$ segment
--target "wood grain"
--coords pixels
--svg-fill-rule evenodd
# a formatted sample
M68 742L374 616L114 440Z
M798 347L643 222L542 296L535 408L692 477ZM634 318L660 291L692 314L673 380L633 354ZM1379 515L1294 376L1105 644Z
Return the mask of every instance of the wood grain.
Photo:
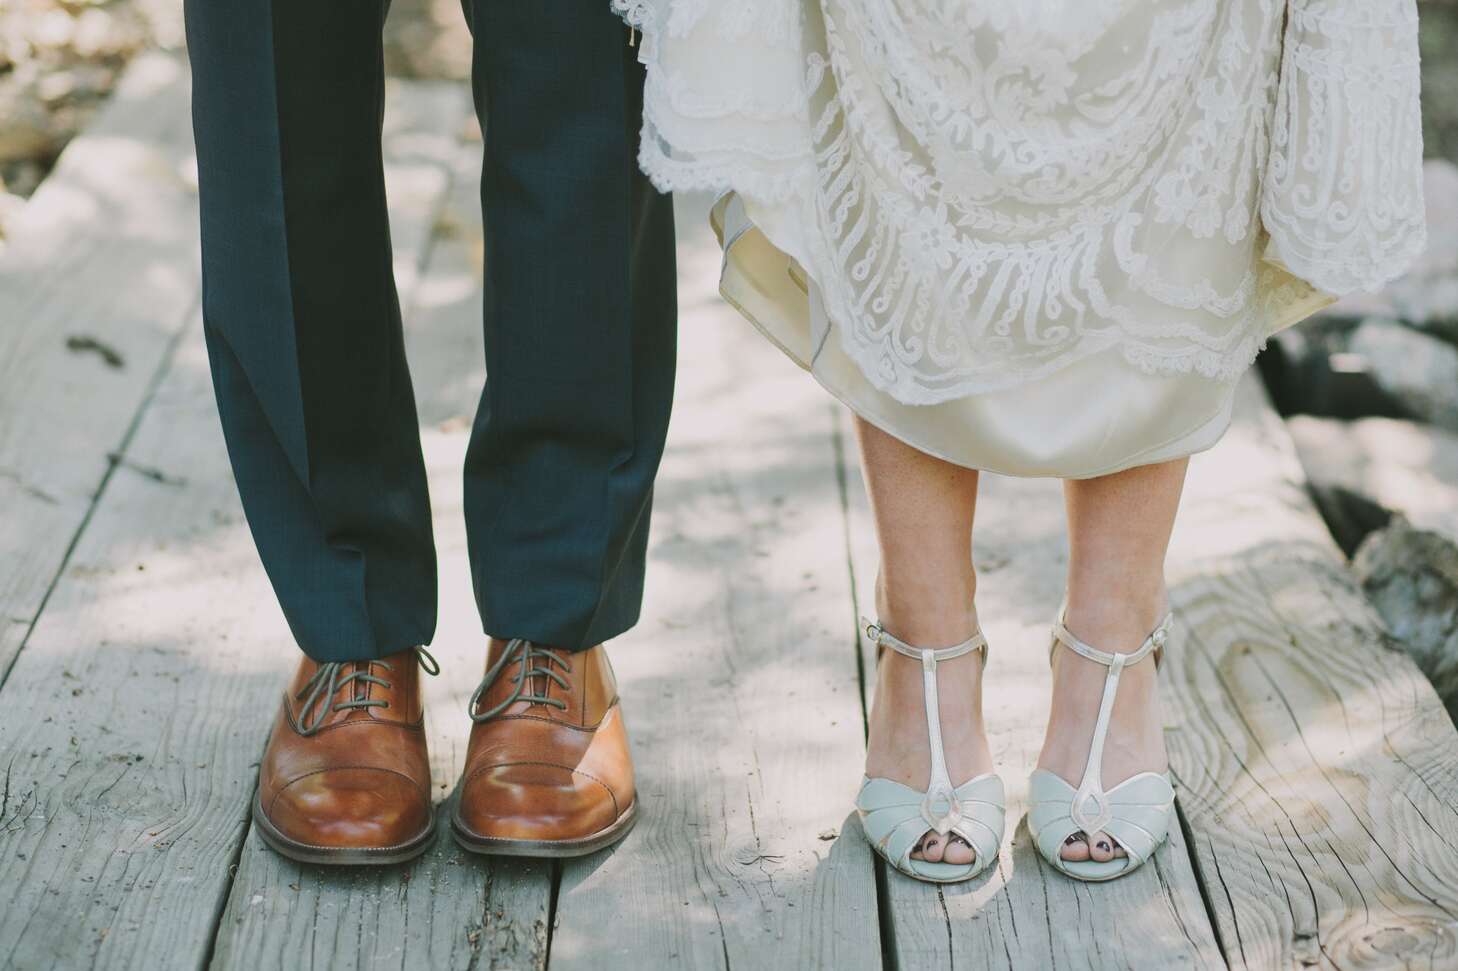
M1150 864L1126 878L1099 885L1077 883L1049 868L1037 853L1024 823L1028 778L1040 750L1052 688L1047 660L1051 624L1062 595L1067 555L1061 485L1056 480L1014 479L984 474L980 482L973 556L979 574L977 606L991 648L984 688L984 709L994 759L1009 794L1008 829L997 868L970 883L937 888L887 869L885 899L893 931L890 949L899 968L1125 969L1224 966L1180 831L1175 831ZM878 556L848 413L842 413L851 547L859 604L872 611ZM867 680L874 685L872 646L864 644Z
M984 477L976 545L980 611L992 645L986 704L994 754L1012 795L1009 833L996 871L968 885L936 889L878 867L850 810L863 759L864 677L874 666L854 622L876 575L874 540L846 415L715 296L719 252L704 226L705 198L680 197L683 365L674 427L660 482L643 623L614 647L645 817L621 846L559 868L529 863L488 863L459 852L446 836L416 864L362 872L296 866L267 851L248 830L247 805L278 690L296 655L247 535L221 442L196 311L196 210L189 177L185 71L175 59L139 59L116 101L35 196L0 263L0 541L0 823L0 967L433 968L954 968L1458 968L1458 735L1426 681L1392 645L1312 507L1288 436L1255 383L1245 384L1231 434L1194 464L1169 563L1180 623L1163 672L1169 743L1184 826L1138 875L1097 887L1070 881L1040 863L1020 819L1048 705L1047 638L1067 556L1058 483ZM461 524L461 462L480 385L480 226L466 92L455 85L392 86L386 131L395 249L438 531L444 611L436 646L445 674L427 682L434 782L445 798L464 759L466 701L483 663Z
M1175 727L1169 738L1182 808L1226 956L1237 967L1458 968L1458 735L1429 684L1405 655L1394 649L1308 498L1291 439L1253 380L1243 388L1235 427L1218 448L1195 461L1170 560L1177 609L1183 621L1166 666L1165 684Z
M206 963L243 839L256 766L282 683L297 657L244 525L222 444L199 324L195 319L171 367L162 379L0 696L0 886L6 887L6 906L0 909L0 968L77 967L194 968ZM422 259L448 175L438 161L430 177L425 145L404 138L413 125L440 123L439 92L421 90L419 98L402 91L403 120L391 128L406 144L390 161L397 253L406 264ZM400 904L384 899L374 914L387 941ZM416 926L426 926L433 896L419 890L414 896ZM346 926L355 912L346 906L340 919L318 921L326 932ZM442 908L470 906L470 893L442 896ZM465 110L459 91L443 89L456 115ZM421 936L438 950L446 932ZM486 901L500 897L474 881ZM352 900L325 900L322 912Z
M553 872L549 862L481 859L461 851L444 831L431 850L413 864L364 871L295 865L269 850L253 832L249 834L218 935L214 969L290 969L425 968L522 969L546 967ZM436 530L442 604L440 625L431 651L441 665L441 676L424 680L433 782L442 801L451 793L463 767L470 724L465 711L484 662L484 641L472 596L462 508L462 463L484 372L481 349L481 225L478 190L480 143L456 141L469 109L464 90L451 86L432 132L452 135L431 154L448 166L449 189L430 219L411 225L430 232L429 257L418 277L397 269L404 298L407 348L419 407ZM445 801L439 809L442 828L452 807ZM402 140L387 141L399 154Z
M682 373L670 446L659 479L644 620L612 649L635 754L644 819L619 848L564 866L551 954L552 968L878 968L882 965L870 853L850 813L864 755L854 639L830 410L819 392L716 296L718 249L705 227L706 198L679 197Z
M32 627L72 544L112 467L109 456L123 447L135 418L198 299L196 194L190 171L192 153L187 69L176 57L148 53L132 63L112 99L88 130L69 144L52 173L17 217L0 260L0 511L0 684Z

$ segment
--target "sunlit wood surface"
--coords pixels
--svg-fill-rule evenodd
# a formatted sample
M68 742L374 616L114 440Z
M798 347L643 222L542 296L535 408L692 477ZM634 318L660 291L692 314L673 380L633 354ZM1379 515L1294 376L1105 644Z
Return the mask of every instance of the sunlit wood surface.
M577 862L487 862L460 852L446 836L415 864L365 871L298 866L267 851L247 823L255 766L295 651L253 551L223 450L202 342L185 69L170 58L147 57L33 200L0 262L0 968L830 968L1458 968L1458 733L1406 655L1393 651L1307 498L1288 436L1255 383L1245 385L1234 430L1195 464L1169 564L1181 624L1164 669L1168 732L1182 825L1151 865L1129 879L1096 886L1071 883L1038 861L1020 817L1046 714L1048 626L1059 601L1065 552L1058 483L984 477L976 546L980 612L992 644L987 707L994 753L1013 799L1000 865L971 884L937 889L885 871L868 850L850 807L860 775L869 656L855 629L876 571L874 543L846 415L715 296L719 253L705 222L707 198L679 198L681 335L678 405L658 491L644 620L612 648L637 759L644 820L620 847ZM479 144L463 87L415 83L391 88L385 140L396 262L442 556L441 677L429 679L427 708L438 798L450 800L464 757L467 700L483 665L461 523L460 466L481 382Z

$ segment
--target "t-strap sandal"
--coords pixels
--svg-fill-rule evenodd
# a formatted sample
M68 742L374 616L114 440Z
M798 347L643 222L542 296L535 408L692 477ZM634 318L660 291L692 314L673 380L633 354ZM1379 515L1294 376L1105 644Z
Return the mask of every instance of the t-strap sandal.
M966 642L944 649L922 649L905 644L878 625L862 620L865 633L881 650L888 649L922 662L924 698L931 757L929 788L924 792L885 778L864 778L855 804L864 830L874 850L896 869L913 878L932 883L954 883L974 878L996 861L1005 826L1005 795L1002 781L994 772L983 773L954 788L950 780L943 747L938 705L937 664L978 650L986 661L987 642L979 628ZM957 834L976 853L973 862L965 864L938 863L911 858L928 829L942 835Z
M1109 668L1083 777L1077 789L1053 772L1037 768L1030 777L1028 823L1037 849L1050 866L1071 877L1092 883L1121 877L1143 864L1166 839L1173 814L1174 791L1168 772L1140 772L1105 792L1102 783L1102 760L1110 719L1122 671L1152 655L1158 666L1173 621L1170 613L1133 653L1102 652L1073 636L1065 626L1066 606L1054 627L1049 661L1060 644L1077 654ZM1068 861L1059 854L1067 839L1082 831L1088 838L1101 831L1116 839L1128 856L1105 861Z

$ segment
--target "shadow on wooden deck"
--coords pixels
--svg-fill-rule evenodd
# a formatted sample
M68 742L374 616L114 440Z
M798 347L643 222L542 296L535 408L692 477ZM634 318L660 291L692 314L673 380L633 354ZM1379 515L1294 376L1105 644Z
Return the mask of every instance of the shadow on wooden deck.
M970 885L938 889L883 872L849 813L863 754L866 654L854 622L875 571L873 539L844 413L714 296L718 257L699 198L681 198L682 367L675 420L660 482L644 621L614 648L646 816L624 845L578 862L482 862L443 839L415 864L362 872L298 866L267 852L246 822L256 763L294 650L248 539L218 431L199 326L185 69L161 56L140 60L109 111L69 149L0 263L0 766L0 968L140 967L785 968L1458 967L1458 736L1426 683L1387 640L1308 501L1285 430L1251 383L1229 438L1195 462L1170 564L1182 624L1165 669L1168 734L1184 825L1150 867L1105 887L1071 883L1038 862L1023 826L1011 827L998 868ZM483 662L461 527L460 464L480 383L480 225L465 90L418 83L392 88L386 141L397 263L437 519L443 601L428 713L436 791L447 801L464 758L466 700ZM986 477L978 512L979 607L993 645L987 715L1018 818L1047 707L1046 632L1061 591L1065 551L1058 483ZM80 334L114 350L121 364L65 344Z

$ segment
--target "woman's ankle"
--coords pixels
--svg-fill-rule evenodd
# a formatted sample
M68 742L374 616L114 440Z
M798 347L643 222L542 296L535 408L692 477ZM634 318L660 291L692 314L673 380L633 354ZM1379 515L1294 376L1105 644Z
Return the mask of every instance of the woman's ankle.
M1169 611L1169 597L1165 582L1161 579L1144 584L1122 586L1115 596L1103 591L1081 596L1077 588L1071 587L1067 599L1065 622L1074 635L1096 647L1112 651L1128 651L1139 645L1159 624Z
M878 577L876 588L877 623L900 640L918 647L937 648L953 646L970 638L979 628L975 602L975 582L964 581L938 585L936 590L924 588L907 589L910 585L888 584Z

